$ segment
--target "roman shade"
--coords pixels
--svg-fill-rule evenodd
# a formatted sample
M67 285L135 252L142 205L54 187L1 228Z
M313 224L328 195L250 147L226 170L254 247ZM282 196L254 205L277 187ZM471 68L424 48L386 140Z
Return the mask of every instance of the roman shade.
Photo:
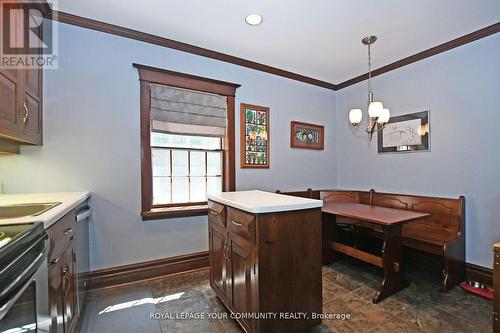
M178 134L220 137L225 136L226 124L227 102L226 97L219 95L155 84L151 84L151 131Z

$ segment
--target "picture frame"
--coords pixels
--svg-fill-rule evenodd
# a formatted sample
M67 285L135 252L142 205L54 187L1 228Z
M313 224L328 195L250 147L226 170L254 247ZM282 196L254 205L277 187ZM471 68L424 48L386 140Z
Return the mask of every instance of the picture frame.
M251 104L241 103L240 106L240 168L269 168L270 164L270 108Z
M430 110L423 111L392 117L389 120L389 121L381 131L377 135L377 139L378 153L396 153L407 152L430 151L430 127L429 116Z
M290 146L293 148L300 148L309 149L324 150L324 126L320 125L296 121L291 121L290 142Z

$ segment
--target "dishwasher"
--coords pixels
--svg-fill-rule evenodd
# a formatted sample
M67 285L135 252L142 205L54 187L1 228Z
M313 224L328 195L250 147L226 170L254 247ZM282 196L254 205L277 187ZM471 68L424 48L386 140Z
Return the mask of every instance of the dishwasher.
M90 198L85 201L76 208L76 235L75 239L76 255L77 290L77 307L78 315L80 315L84 304L88 288L88 276L90 269L89 242L89 226L91 215Z

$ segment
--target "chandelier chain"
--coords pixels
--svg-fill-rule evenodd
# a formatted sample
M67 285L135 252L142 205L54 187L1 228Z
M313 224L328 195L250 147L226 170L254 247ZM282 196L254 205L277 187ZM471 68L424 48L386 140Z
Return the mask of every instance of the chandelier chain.
M368 92L370 93L372 92L371 79L371 48L369 43L368 46Z

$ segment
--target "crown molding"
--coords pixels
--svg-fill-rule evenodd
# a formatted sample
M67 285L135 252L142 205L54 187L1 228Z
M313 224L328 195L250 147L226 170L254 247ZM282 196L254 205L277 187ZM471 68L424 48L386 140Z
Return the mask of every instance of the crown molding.
M218 60L268 73L317 86L333 90L337 87L334 84L281 69L212 50L162 37L119 26L75 15L59 11L52 11L49 17L60 22L107 33L169 48L201 56Z
M107 33L165 47L201 56L241 66L298 81L321 87L337 91L368 79L368 73L363 74L338 84L331 83L274 67L197 46L115 25L75 15L60 11L51 11L49 18L56 20L60 22ZM381 67L372 71L372 77L380 75L438 54L494 34L500 32L500 22L452 40Z
M421 52L415 54L379 68L372 71L372 77L377 76L402 67L419 61L438 54L452 49L472 42L499 32L500 30L500 23L497 23L484 28L444 43ZM363 81L368 79L368 73L364 74L337 84L335 90L339 90Z

